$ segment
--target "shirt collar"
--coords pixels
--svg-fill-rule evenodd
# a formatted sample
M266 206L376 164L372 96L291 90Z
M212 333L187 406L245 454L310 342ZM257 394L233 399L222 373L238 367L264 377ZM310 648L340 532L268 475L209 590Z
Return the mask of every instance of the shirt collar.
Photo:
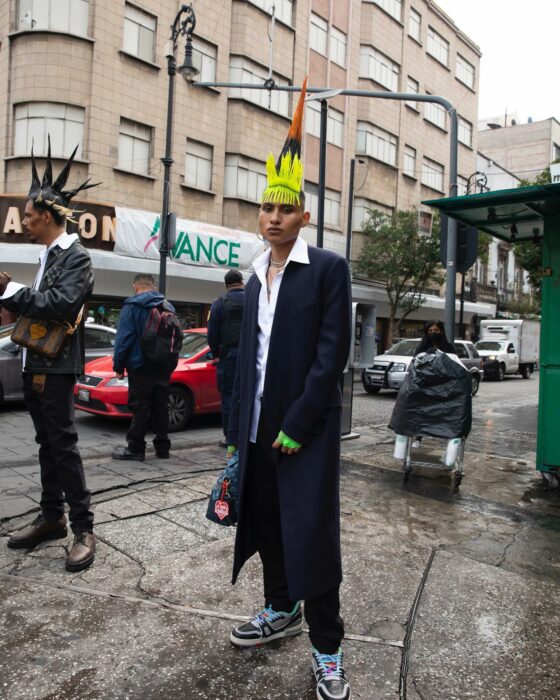
M50 251L54 249L55 247L59 247L63 250L67 250L73 243L79 239L79 236L76 234L68 234L67 232L63 232L47 247L45 247L38 257L40 262L46 259Z
M291 250L286 262L286 266L291 262L297 262L303 264L309 264L308 245L304 239L298 236L294 245ZM253 269L258 272L267 267L269 262L271 252L269 247L253 262Z

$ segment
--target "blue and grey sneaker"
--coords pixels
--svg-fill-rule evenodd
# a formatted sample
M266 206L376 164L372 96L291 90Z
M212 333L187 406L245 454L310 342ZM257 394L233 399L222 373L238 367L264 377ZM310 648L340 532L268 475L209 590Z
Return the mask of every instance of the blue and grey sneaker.
M351 686L347 680L343 666L343 654L341 649L334 655L321 654L317 650L313 648L312 653L312 668L317 683L316 694L317 700L350 700L352 696Z
M248 622L233 629L230 636L230 640L234 645L246 647L250 647L270 642L274 640L297 635L303 631L303 623L301 605L298 601L291 612L276 612L270 606L264 609Z

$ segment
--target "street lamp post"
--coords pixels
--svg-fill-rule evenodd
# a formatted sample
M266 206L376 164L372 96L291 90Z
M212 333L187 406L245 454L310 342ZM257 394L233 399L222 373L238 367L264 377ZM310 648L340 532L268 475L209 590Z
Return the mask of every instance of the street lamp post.
M184 62L178 70L181 76L188 82L192 81L199 72L192 62L192 36L196 23L196 18L192 5L182 4L180 9L171 27L171 34L166 46L166 54L169 80L167 112L166 139L165 156L161 159L164 166L163 199L160 226L160 262L159 289L162 294L166 294L166 279L167 259L169 254L170 212L170 181L171 167L173 163L172 152L173 122L174 92L174 79L177 72L177 63L175 57L178 41L181 36L186 37Z

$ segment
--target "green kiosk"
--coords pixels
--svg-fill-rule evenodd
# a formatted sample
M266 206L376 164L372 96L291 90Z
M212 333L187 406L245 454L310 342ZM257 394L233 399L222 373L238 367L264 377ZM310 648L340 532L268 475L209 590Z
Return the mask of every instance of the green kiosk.
M547 480L556 486L560 484L560 184L547 184L422 202L459 221L487 232L496 238L509 242L528 240L543 242L542 283L542 307L540 353L540 388L537 445L537 468Z

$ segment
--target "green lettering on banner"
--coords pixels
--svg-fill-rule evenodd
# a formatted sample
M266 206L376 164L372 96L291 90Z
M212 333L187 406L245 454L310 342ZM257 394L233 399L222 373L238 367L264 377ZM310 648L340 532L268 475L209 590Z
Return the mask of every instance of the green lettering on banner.
M229 261L228 263L229 267L239 267L239 252L234 252L234 248L241 249L241 243L230 243L230 250Z
M182 243L182 240L184 236L184 232L179 232L179 234L171 253L171 257L174 258L178 258L179 256L179 250Z
M214 256L217 263L224 266L227 265L227 258L219 258L218 255L218 248L223 245L228 246L228 242L224 240L221 240L215 245L214 250Z
M180 258L184 253L190 257L193 262L197 261L197 259L192 248L188 233L184 232L181 232L182 238L180 246L178 247L177 258Z
M197 253L196 260L200 263L200 254L202 250L206 257L207 262L211 263L212 259L213 239L211 236L209 239L208 248L206 248L200 236L197 236Z

